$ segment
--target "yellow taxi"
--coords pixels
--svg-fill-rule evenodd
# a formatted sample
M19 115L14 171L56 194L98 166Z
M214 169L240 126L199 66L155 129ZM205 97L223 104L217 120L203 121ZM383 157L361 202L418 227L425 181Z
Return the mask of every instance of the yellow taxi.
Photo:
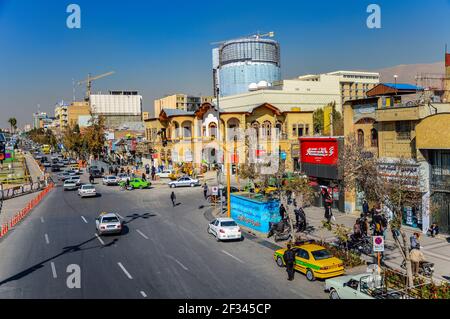
M274 192L278 190L277 188L272 186L268 186L268 187L264 189L265 194L269 194ZM261 189L259 188L255 188L255 193L257 193L257 194L261 192Z
M342 275L344 274L344 266L343 261L335 257L324 247L311 242L298 245L292 247L295 253L295 264L294 269L306 275L306 278L310 281L314 281L316 278L321 279L325 279ZM274 259L279 267L284 267L285 263L283 257L286 249L280 249L274 252Z

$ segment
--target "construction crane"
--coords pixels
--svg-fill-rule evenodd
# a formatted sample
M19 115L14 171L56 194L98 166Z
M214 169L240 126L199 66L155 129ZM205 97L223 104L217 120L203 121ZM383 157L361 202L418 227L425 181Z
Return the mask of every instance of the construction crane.
M236 39L246 38L252 38L259 39L264 37L268 37L272 38L275 36L275 32L272 31L267 33L261 34L258 32L255 34L250 34L252 35L244 36ZM226 43L224 42L235 40L235 39L231 39L233 40L229 40L214 42L210 44L212 45L216 45Z
M112 71L107 73L92 77L91 78L91 74L89 72L87 79L78 82L78 85L82 85L82 84L86 83L87 89L86 93L87 95L87 99L89 100L91 93L92 85L92 81L109 76L115 73L116 72Z

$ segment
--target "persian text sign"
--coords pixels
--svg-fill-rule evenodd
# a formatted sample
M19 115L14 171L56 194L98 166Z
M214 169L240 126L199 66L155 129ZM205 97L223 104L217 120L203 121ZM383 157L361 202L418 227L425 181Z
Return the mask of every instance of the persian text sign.
M300 138L300 147L301 159L302 163L318 164L327 165L337 165L338 157L338 143L337 139L333 138Z

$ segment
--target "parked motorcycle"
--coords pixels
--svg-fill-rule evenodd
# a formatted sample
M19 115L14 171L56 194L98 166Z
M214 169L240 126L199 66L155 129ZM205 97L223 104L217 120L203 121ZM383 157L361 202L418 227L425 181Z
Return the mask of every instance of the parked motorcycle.
M275 242L284 241L290 239L291 236L289 223L286 218L285 220L283 220L278 223L271 223L269 224L270 228L268 236L269 239L273 234Z
M429 262L425 261L423 261L419 263L419 274L426 277L430 278L433 276L434 270L434 263ZM402 265L401 266L402 269L406 269L406 261L403 261Z

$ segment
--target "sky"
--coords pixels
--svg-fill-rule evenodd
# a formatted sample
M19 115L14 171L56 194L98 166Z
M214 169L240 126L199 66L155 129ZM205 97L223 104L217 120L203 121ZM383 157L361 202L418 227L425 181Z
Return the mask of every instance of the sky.
M274 31L281 46L282 78L292 78L303 74L327 72L344 69L371 70L403 64L442 62L445 43L450 43L450 0L334 0L220 1L177 1L129 0L125 1L103 0L0 0L0 127L7 127L7 118L17 117L19 127L32 122L32 114L39 109L53 115L54 105L60 100L71 101L73 94L73 80L84 80L89 72L94 75L115 71L114 75L94 82L92 91L136 90L143 94L143 111L152 111L154 99L168 94L177 93L212 95L211 43L256 33ZM81 29L69 29L66 24L67 6L73 2L81 7ZM373 3L381 7L381 29L369 29L365 23L368 17L367 6ZM85 86L76 86L76 99L83 99Z

